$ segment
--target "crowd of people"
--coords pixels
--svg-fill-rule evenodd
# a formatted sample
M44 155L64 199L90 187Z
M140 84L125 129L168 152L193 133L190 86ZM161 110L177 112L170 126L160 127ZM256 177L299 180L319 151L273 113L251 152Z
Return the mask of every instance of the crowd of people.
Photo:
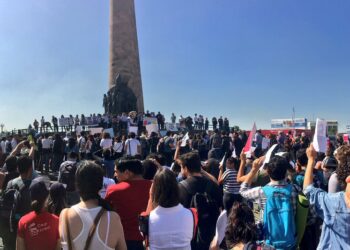
M37 132L43 133L48 132L59 132L59 127L62 127L61 131L75 131L77 126L81 126L85 129L85 126L97 126L105 128L113 128L115 134L124 132L131 126L137 126L141 131L144 125L143 122L145 118L155 118L158 124L160 130L166 130L166 120L164 115L159 112L158 113L146 111L145 113L142 112L138 113L133 111L128 113L122 113L117 115L105 114L91 114L87 116L83 114L74 116L70 115L66 117L62 114L59 118L55 116L51 116L51 122L43 116L41 117L40 122L36 119L28 126L29 130L33 129ZM208 130L210 125L209 119L204 117L203 115L186 116L180 115L178 119L174 113L172 113L169 123L173 124L177 124L181 127L191 131L194 130ZM219 118L213 117L211 120L211 128L222 130L229 131L230 125L229 120L220 116Z
M199 115L194 121L194 126L187 134L168 131L165 136L140 129L140 134L130 133L126 135L118 134L113 138L107 133L91 135L84 131L78 133L30 135L26 137L14 136L2 139L0 149L0 233L5 249L164 249L184 250L191 249L350 249L350 146L339 137L334 141L329 141L326 153L316 152L308 135L281 132L276 135L268 135L270 144L267 148L262 145L264 136L259 130L254 134L248 155L245 146L249 142L248 133L230 128L225 119L217 123L212 131L205 129L206 119Z

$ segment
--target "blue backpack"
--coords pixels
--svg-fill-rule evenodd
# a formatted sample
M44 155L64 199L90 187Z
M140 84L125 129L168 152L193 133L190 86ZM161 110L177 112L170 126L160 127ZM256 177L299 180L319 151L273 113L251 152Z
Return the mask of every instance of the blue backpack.
M271 186L267 185L262 188L265 195L267 199L266 202L264 214L263 229L265 244L271 246L276 249L294 249L296 245L296 239L295 220L293 211L293 207L291 202L292 196L292 184L282 188L278 188Z

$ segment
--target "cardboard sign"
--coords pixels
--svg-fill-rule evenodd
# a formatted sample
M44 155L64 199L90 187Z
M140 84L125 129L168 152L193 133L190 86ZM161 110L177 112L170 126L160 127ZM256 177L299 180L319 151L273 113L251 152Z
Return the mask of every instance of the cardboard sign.
M325 153L327 149L327 139L326 134L327 128L327 124L326 120L317 118L316 122L315 135L314 133L313 145L316 152L320 152Z
M130 126L129 129L129 133L133 132L134 133L137 135L138 135L138 127L136 126Z
M102 133L103 129L102 127L99 127L95 128L90 128L89 130L91 135L100 134Z

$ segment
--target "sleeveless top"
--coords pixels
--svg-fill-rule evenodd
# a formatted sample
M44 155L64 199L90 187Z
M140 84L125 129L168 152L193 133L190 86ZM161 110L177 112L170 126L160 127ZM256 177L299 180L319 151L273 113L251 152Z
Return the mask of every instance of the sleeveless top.
M85 245L90 229L93 224L95 218L100 211L101 207L91 208L92 209L82 208L77 205L71 207L79 216L81 220L83 225L82 230L76 238L72 239L72 246L73 250L80 250L84 249ZM91 243L89 249L114 250L108 246L108 239L110 223L110 212L107 211L107 224L106 237L103 241L99 235L99 230L100 220L97 225L96 230L92 238ZM63 235L63 240L61 243L63 250L68 250L68 245L66 240ZM61 230L66 232L65 224ZM72 226L71 224L68 225Z

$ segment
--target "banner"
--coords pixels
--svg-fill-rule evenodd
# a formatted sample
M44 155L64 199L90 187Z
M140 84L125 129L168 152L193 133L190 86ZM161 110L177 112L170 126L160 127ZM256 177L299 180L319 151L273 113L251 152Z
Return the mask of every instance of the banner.
M316 122L315 135L314 133L313 145L316 152L320 152L325 153L327 149L327 139L326 135L327 127L327 123L325 120L317 118Z
M114 132L113 128L107 128L109 129L104 129L103 132L105 133L109 133L112 139L114 136Z
M159 129L158 131L158 124L147 124L149 125L145 125L147 131L149 135L153 132L158 133Z
M169 131L176 132L178 131L178 127L177 125L179 124L171 123L166 123L165 126L166 126L166 130Z
M153 124L153 125L157 125L158 126L157 118L153 118L145 117L143 121L143 125L145 126Z
M134 133L136 134L134 135L138 135L138 127L136 126L130 126L129 129L129 133L133 132Z
M256 133L256 125L254 121L253 127L249 135L248 139L244 148L243 147L243 152L247 154L251 154L253 150L252 149L252 144L254 136Z
M90 128L89 130L91 135L100 134L102 133L103 129L102 127L99 127L95 128Z
M271 120L271 128L276 129L307 129L307 119L305 118L297 118L293 119L275 119Z
M69 126L69 118L60 118L58 119L59 125L60 126L65 126L63 127Z

